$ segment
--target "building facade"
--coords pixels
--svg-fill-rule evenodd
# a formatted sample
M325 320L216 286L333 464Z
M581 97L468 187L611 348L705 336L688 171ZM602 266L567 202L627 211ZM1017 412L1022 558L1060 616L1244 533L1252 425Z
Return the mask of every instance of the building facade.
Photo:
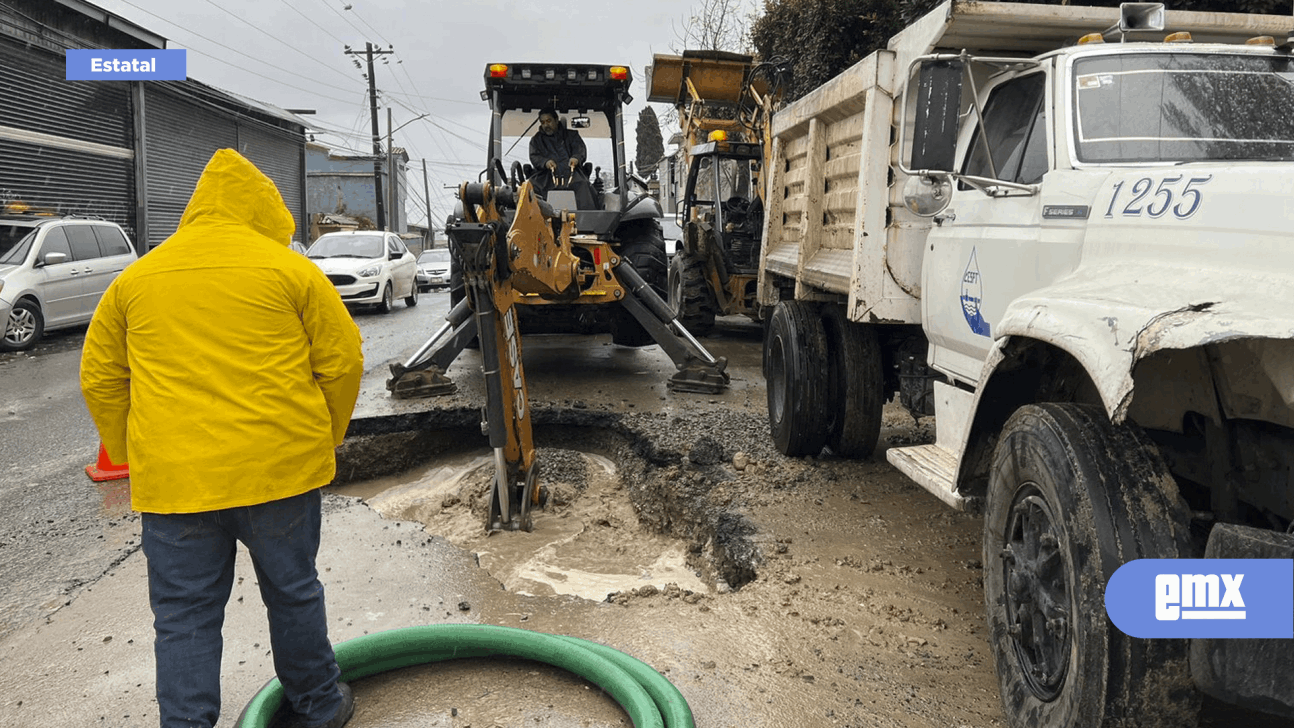
M218 148L235 148L275 181L301 232L306 229L305 171L305 121L280 109L194 81L66 81L65 52L69 49L166 49L166 39L83 0L8 0L0 6L0 96L6 100L0 109L0 206L101 216L125 227L141 254L172 235L204 165Z
M409 159L405 150L397 147L388 155L339 155L325 145L312 142L306 145L306 167L307 209L311 215L342 215L360 221L361 226L370 229L378 229L377 200L377 185L380 178L387 230L402 233L409 231L404 208L408 194L407 165Z

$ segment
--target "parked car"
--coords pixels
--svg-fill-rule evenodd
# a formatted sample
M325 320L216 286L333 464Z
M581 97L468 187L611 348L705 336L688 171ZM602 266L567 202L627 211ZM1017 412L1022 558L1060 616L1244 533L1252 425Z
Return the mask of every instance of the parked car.
M32 348L46 332L89 323L102 294L127 265L137 260L137 254L123 229L117 224L100 218L19 214L0 214L0 320L3 324L0 351L20 351Z
M307 256L317 264L335 286L345 303L349 305L374 305L383 313L391 312L396 298L402 297L408 307L417 306L419 291L416 284L417 262L402 240L394 233L378 231L344 231L321 235L308 249Z
M452 262L450 253L447 247L423 251L418 257L418 280L420 288L423 292L429 291L435 288L449 288Z

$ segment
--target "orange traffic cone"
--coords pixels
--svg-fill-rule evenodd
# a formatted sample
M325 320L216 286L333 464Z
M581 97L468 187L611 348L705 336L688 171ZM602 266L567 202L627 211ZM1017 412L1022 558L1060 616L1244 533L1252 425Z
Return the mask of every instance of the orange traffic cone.
M101 441L97 464L87 465L85 469L89 477L96 482L121 479L129 477L129 470L128 463L114 464L110 459Z

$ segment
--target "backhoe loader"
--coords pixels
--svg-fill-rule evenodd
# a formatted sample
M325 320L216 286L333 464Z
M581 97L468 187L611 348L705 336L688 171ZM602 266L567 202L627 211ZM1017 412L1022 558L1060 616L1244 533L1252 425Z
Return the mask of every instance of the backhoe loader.
M650 74L648 101L673 103L681 126L680 165L687 181L678 203L683 239L670 264L667 287L669 304L689 330L700 337L712 330L716 316L744 315L758 322L761 318L756 289L765 202L764 198L766 154L770 153L769 119L780 103L788 72L782 61L757 62L753 56L726 52L686 50L681 56L655 54Z
M666 384L671 392L717 393L728 387L727 359L713 357L677 320L661 296L665 272L659 207L643 188L631 197L624 158L622 106L629 101L630 71L624 66L531 64L490 64L485 71L486 88L482 95L493 111L487 165L480 179L458 186L459 206L445 230L455 269L448 322L403 364L393 364L387 386L394 398L429 396L453 391L455 384L444 375L452 361L473 341L479 342L487 395L483 426L495 454L495 478L486 525L489 531L533 529L532 507L541 504L522 355L522 332L610 333L614 343L629 346L659 345L678 369ZM534 129L540 109L552 109L609 155L611 174L605 179L600 168L537 169L512 152ZM594 204L580 206L573 188L577 177L588 177ZM516 140L505 150L504 143L510 136Z

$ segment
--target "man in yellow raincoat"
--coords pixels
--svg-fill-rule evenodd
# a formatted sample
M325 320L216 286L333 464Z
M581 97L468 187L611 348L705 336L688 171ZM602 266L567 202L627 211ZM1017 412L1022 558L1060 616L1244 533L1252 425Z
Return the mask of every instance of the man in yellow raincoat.
M157 693L162 728L208 728L216 724L220 709L221 628L234 577L236 542L242 541L250 553L268 615L275 668L289 702L308 727L340 728L353 712L353 698L340 676L327 632L323 589L315 567L321 527L321 488L335 477L335 446L341 444L357 398L363 367L360 333L336 291L314 263L288 248L295 224L274 183L234 150L222 149L207 164L174 235L125 270L104 294L86 336L81 367L82 392L110 459L130 465L132 507L142 513L142 546L148 562L150 603L154 614Z

